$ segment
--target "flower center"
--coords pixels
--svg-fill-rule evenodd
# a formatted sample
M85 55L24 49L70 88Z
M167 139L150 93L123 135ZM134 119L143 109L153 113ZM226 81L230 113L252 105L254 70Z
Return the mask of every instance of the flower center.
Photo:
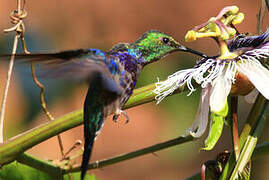
M252 84L246 76L241 73L237 72L236 68L237 64L236 63L241 60L238 57L239 55L230 51L227 44L227 40L231 39L234 35L239 34L236 29L234 25L242 22L244 18L244 13L238 13L239 9L237 6L228 6L223 9L216 17L211 17L207 22L197 26L192 29L193 30L188 31L185 37L185 41L189 42L198 39L196 38L212 37L216 40L219 46L220 50L219 56L211 61L216 61L210 66L206 66L208 74L207 78L214 77L213 75L217 72L223 71L226 69L225 77L230 79L233 83L231 93L235 95L245 95L250 92L253 88ZM197 63L195 67L201 67L205 64L210 64L207 59L203 59L203 60ZM243 63L242 61L238 63ZM203 81L207 82L206 80Z
M244 18L244 14L242 13L238 13L239 9L237 6L229 6L225 8L216 16L218 17L211 17L207 22L202 24L195 27L191 30L186 33L185 37L185 41L189 42L192 41L196 40L197 38L212 37L216 40L220 48L220 54L218 58L222 60L227 59L232 59L236 57L237 57L237 55L233 53L230 52L227 46L226 40L227 40L234 36L237 32L237 31L234 26L234 25L242 22Z

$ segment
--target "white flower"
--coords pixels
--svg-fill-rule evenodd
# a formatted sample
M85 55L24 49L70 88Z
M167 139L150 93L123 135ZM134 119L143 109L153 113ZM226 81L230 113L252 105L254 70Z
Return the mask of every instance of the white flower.
M168 79L162 82L157 82L154 92L156 95L155 100L156 98L158 104L167 96L171 94L182 85L186 84L190 91L189 96L195 89L191 80L193 80L202 87L202 92L199 107L193 124L189 131L190 134L195 137L200 137L205 132L208 122L208 115L209 111L214 112L219 112L223 110L227 102L227 97L231 91L232 86L235 86L237 82L235 77L239 74L246 77L265 98L269 100L269 70L261 64L261 60L269 57L269 41L265 41L269 34L269 29L265 33L259 36L239 37L227 43L229 50L235 57L228 59L213 58L205 59L205 58L198 62L193 68L179 71L169 76ZM237 89L237 91L245 91L242 89Z

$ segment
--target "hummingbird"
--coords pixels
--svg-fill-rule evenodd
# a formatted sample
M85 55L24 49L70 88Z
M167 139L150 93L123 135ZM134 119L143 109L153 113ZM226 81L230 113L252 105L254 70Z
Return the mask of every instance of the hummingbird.
M180 51L189 52L206 58L207 56L204 54L184 46L180 44L167 34L156 30L150 30L145 33L136 41L132 43L121 43L114 46L107 52L97 49L92 48L86 49L80 49L65 51L54 53L30 54L19 54L14 57L18 59L23 59L28 62L32 62L47 65L48 68L46 72L46 77L60 77L86 81L89 85L88 91L84 103L84 112L83 116L84 122L84 151L81 166L81 180L83 180L86 173L88 164L90 160L94 142L102 127L107 116L113 114L113 121L117 121L118 117L122 114L126 117L126 122L130 121L127 114L122 108L132 94L137 81L138 77L144 66L161 59L172 52Z

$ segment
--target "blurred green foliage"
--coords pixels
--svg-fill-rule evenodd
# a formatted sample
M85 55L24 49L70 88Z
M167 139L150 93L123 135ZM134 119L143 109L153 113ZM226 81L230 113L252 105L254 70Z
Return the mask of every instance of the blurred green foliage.
M45 173L34 168L32 168L26 165L21 164L15 161L15 162L9 164L2 167L0 173L0 179L3 180L52 180L59 179L63 178L63 180L70 180L69 176L70 176L74 179L72 180L80 180L80 172L67 174L62 177L56 177L52 175L49 175ZM96 176L92 174L86 174L84 180L98 180Z

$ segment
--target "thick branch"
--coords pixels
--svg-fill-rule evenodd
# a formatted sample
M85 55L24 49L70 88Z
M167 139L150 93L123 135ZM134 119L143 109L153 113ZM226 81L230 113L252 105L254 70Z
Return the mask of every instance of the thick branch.
M74 112L67 114L55 120L41 125L17 136L12 138L0 145L0 164L2 165L10 162L16 159L17 156L35 145L58 134L67 130L75 127L83 123L83 110L79 110ZM150 102L154 100L155 95L152 91L155 89L155 85L153 84L140 88L134 91L133 96L129 100L124 107L125 109L145 103ZM185 89L182 87L176 92L181 92Z
M60 167L58 166L57 166L51 162L40 159L27 153L22 153L22 154L18 156L17 161L23 164L28 165L32 167L34 167L39 170L45 172L49 174L54 174L52 175L56 176L60 177L62 175L62 171Z

